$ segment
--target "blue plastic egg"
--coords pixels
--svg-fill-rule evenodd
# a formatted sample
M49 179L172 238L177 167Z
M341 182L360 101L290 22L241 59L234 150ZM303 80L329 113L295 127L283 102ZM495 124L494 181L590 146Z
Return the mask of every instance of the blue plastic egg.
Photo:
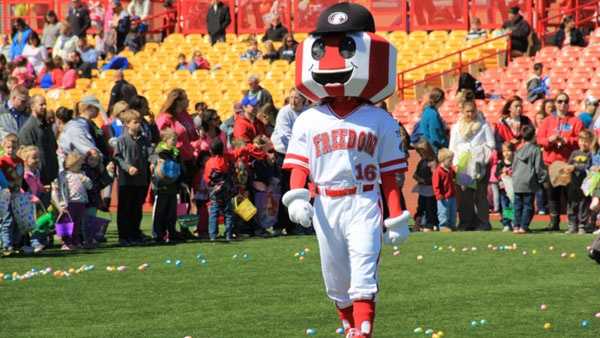
M580 324L582 328L588 328L590 323L589 322L588 320L582 320Z
M336 329L336 334L343 335L344 335L344 328L342 327L340 327Z
M315 336L317 332L316 333L316 329L312 328L308 328L307 330L306 328L306 334L309 336Z

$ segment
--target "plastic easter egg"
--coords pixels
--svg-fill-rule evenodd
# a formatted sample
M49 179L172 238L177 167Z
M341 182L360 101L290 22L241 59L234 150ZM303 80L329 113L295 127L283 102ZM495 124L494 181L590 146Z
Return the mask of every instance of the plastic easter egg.
M477 247L473 247L472 246L471 251L477 251Z
M206 265L208 263L206 259L203 259L198 262L202 265Z
M546 330L550 330L552 328L552 324L548 322L546 322L543 327Z
M438 250L438 246L436 245L434 245L433 248L433 250Z
M423 328L419 327L415 328L413 332L416 334L424 333L423 332Z
M306 252L310 252L310 249L309 248L305 248L304 251Z
M425 331L425 335L430 336L434 333L434 330L430 329L428 329Z
M418 255L417 258L416 258L418 262L419 262L423 260L423 256L422 255Z
M305 252L304 251L300 251L299 254L301 257L305 256Z
M535 250L532 250L532 254L534 255L537 254L537 250L533 249Z
M575 253L571 253L569 256L569 258L574 259L572 258L576 258L576 254Z
M588 328L590 324L588 320L583 320L580 322L580 326L583 328Z
M393 250L396 251L398 250L398 246L393 246Z
M600 319L600 312L599 312L595 314L595 317L599 319Z
M436 333L434 333L430 336L433 338L439 338L439 335Z
M244 260L248 260L250 259L250 255L245 253L242 255L242 257Z
M305 257L304 256L300 256L299 259L299 261L303 261Z
M169 259L168 259L164 262L167 264L171 264L173 262Z
M294 257L299 257L300 255L299 251L298 253L297 251L294 255Z
M548 249L551 251L553 251L555 249L554 246L550 246Z
M478 321L474 320L473 319L470 323L470 326L473 327L477 327L479 323Z
M486 325L487 324L487 320L483 319L481 319L479 323L481 324L479 325Z
M543 311L547 310L547 305L545 304L541 304L540 306L540 310Z
M336 329L336 334L340 335L344 335L344 328L342 327L340 327Z
M561 253L561 258L563 258L567 257L567 253L566 252L562 252L564 253Z
M122 272L126 271L127 267L126 269L126 266L119 266L117 269L117 271Z
M522 254L526 256L528 253L527 251L523 251Z
M401 253L398 251L394 251L393 254L395 256L397 256Z
M180 267L182 266L182 262L180 260L176 260L175 263L176 267Z
M442 331L438 331L437 334L439 338L444 337L445 333Z
M313 328L310 328L306 329L306 335L311 336L315 336L317 332L316 329Z
M456 250L455 248L451 248L451 250L453 253L457 251Z

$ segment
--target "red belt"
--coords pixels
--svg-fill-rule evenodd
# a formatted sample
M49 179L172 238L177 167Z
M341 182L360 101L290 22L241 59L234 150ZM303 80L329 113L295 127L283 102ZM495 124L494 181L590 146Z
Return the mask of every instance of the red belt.
M341 197L356 194L358 191L358 187L353 187L345 188L341 189L329 188L324 188L316 187L317 194L321 194L330 197ZM373 184L367 185L362 185L362 192L366 192L371 191L375 188Z

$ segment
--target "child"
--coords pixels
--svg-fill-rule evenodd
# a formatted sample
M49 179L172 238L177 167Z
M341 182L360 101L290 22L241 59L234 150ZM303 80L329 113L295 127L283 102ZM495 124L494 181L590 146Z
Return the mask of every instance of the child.
M208 209L209 193L207 183L203 178L204 171L206 163L211 153L202 151L198 156L198 166L199 170L194 179L194 187L193 185L194 197L198 219L198 226L196 231L196 235L201 238L205 238L207 234L208 224Z
M117 215L117 222L120 242L125 245L143 242L144 238L140 228L142 217L143 206L150 182L149 159L151 146L149 140L144 137L141 132L141 113L130 109L121 113L120 117L126 128L125 132L117 139L114 157L117 163L119 187L119 199Z
M432 184L437 202L437 214L439 222L440 232L450 232L454 230L456 225L456 213L457 211L455 195L455 173L452 164L454 154L449 149L443 148L438 151L438 165L433 175Z
M193 54L192 58L190 61L189 67L189 71L193 73L197 70L210 70L211 66L207 59L203 57L203 56L201 52L197 50Z
M254 40L253 40L249 42L249 47L244 54L241 55L241 60L247 60L251 62L253 62L261 58L263 53L259 50L258 46L258 42Z
M46 193L50 191L50 186L44 186L41 181L39 172L40 160L39 148L36 146L24 146L18 152L18 156L24 161L24 179L31 194L31 201L43 210L50 205L44 206L41 199L43 193ZM43 235L34 233L32 237L32 244L35 254L43 250L45 246L42 244L45 240Z
M35 77L33 67L28 63L27 59L23 56L18 56L14 61L15 67L10 75L17 78L17 84L22 85L28 88L34 87L35 81Z
M535 142L535 129L529 125L525 125L522 129L522 135L524 143L516 152L513 157L512 169L514 200L514 229L516 229L518 234L524 234L529 232L529 226L534 214L534 196L542 187L548 184L548 174L542 158L542 152Z
M186 58L185 54L181 53L178 56L178 63L175 70L187 70L189 66L187 60L186 62Z
M418 205L415 217L419 219L418 226L425 232L429 232L436 229L438 225L436 201L432 185L432 173L436 165L435 155L432 147L423 137L413 146L421 158L413 175L413 177L417 183L413 191L418 193Z
M571 234L577 233L584 234L593 226L590 223L591 219L590 210L590 205L591 199L583 194L581 187L584 180L587 174L587 170L591 168L592 160L592 156L591 152L594 138L591 131L584 129L579 133L578 142L579 149L572 152L569 159L568 163L574 165L575 169L572 174L571 182L567 185L567 211L569 223L569 227L566 233Z
M534 63L533 68L534 74L528 80L526 84L527 93L527 97L528 101L532 103L539 99L544 99L549 93L549 83L550 81L548 76L542 76L543 72L543 63Z
M85 224L88 228L83 230L84 238L88 244L88 248L92 248L95 247L98 241L103 242L107 241L105 237L106 228L97 228L96 224L90 224L96 220L97 212L100 207L102 202L101 191L113 182L113 178L109 175L103 166L98 152L94 149L89 151L82 166L82 169L85 174L92 182L92 188L87 191L88 195L88 201L86 207L86 212L89 222Z
M82 171L84 157L78 153L74 152L66 153L64 164L64 171L60 172L57 181L52 190L53 199L59 207L60 213L67 213L74 224L72 236L62 238L63 242L61 250L68 251L72 250L80 245L80 237L85 229L87 218L86 208L88 201L88 190L93 189L93 183Z
M32 248L23 244L27 239L27 232L33 228L35 223L33 215L34 210L30 194L22 194L21 189L24 177L24 163L17 155L17 149L19 145L17 135L8 133L2 141L2 147L4 151L4 155L0 157L0 169L5 179L4 185L0 194L0 224L3 249L3 255L7 256L13 253L14 248L21 246L24 253L30 253ZM43 248L38 241L34 240L32 244L38 253Z
M501 223L503 224L503 232L513 231L515 233L519 233L519 229L517 227L513 227L513 221L512 223L513 216L509 214L512 209L511 198L508 194L509 187L506 186L507 182L506 177L512 177L512 166L514 151L514 145L510 142L506 142L501 145L502 155L496 166L496 175L499 179L499 194L502 213Z
M217 224L217 220L219 213L223 214L225 222L225 237L226 241L232 241L233 221L234 214L231 200L234 196L234 188L232 178L233 171L231 168L230 158L224 154L224 147L223 142L219 139L215 139L211 145L210 152L211 156L206 163L204 171L204 179L207 183L209 190L210 205L209 208L209 236L211 241L215 241L218 233Z
M152 186L155 196L155 200L153 218L153 232L155 236L155 241L159 244L175 244L176 237L175 228L177 217L177 196L181 174L181 166L180 153L176 146L177 142L177 136L173 129L167 128L161 132L161 141L157 146L151 162L152 180Z

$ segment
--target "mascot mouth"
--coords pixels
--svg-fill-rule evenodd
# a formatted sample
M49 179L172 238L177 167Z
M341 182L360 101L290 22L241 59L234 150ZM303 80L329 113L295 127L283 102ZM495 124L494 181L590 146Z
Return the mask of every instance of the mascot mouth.
M328 70L312 71L312 76L314 81L324 86L341 85L345 84L351 77L353 72L353 68L351 67L341 70Z

